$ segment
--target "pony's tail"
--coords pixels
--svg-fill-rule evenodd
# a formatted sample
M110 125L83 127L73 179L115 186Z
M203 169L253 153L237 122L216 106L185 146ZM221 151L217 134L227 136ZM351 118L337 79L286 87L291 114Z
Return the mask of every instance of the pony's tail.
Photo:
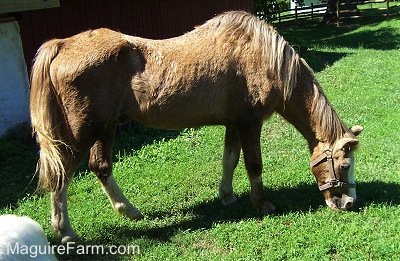
M63 40L52 40L43 44L37 52L32 68L31 77L30 102L30 108L31 120L33 131L40 146L40 156L36 171L39 172L39 178L37 191L59 191L64 185L67 178L65 166L69 152L69 148L64 138L68 124L65 121L64 112L58 95L50 76L50 66L53 60L57 55L63 44Z

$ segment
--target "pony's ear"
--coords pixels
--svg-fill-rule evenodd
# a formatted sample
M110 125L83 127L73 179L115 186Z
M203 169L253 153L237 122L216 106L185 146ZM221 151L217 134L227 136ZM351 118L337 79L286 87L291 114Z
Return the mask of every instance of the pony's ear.
M334 153L338 151L338 150L342 150L344 148L350 148L354 147L359 143L358 139L352 138L342 138L335 143L333 151Z
M357 136L362 132L363 128L363 127L359 125L356 125L350 128L350 129L352 133L356 136Z

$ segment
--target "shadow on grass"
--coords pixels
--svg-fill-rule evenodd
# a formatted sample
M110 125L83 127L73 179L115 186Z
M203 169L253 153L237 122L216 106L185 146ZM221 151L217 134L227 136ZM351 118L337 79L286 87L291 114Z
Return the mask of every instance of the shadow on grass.
M246 194L242 194L237 197L238 201L228 206L224 207L217 198L204 202L190 208L181 210L183 214L188 214L193 217L192 219L178 222L174 224L162 225L155 227L145 227L137 229L133 229L129 225L101 227L97 235L93 235L91 240L81 240L78 245L95 246L102 245L106 247L111 245L116 246L123 246L136 239L145 239L147 245L140 245L140 249L149 249L154 244L160 244L169 242L178 233L185 231L198 231L210 229L216 224L232 222L239 222L248 219L261 218L251 203L249 196ZM298 212L302 212L307 213L316 211L322 207L326 207L322 195L318 190L315 185L305 184L301 184L293 188L283 188L275 190L271 190L267 189L267 194L278 210L278 216ZM400 205L400 184L375 181L376 182L364 182L358 184L358 196L359 198L353 211L358 212L368 205L375 204ZM112 255L81 255L73 254L57 257L61 260L119 260L125 256ZM146 214L147 220L159 220L173 218L173 214L161 211ZM58 239L52 238L50 243L55 244L59 243Z
M331 46L339 47L356 48L360 48L379 50L397 50L400 46L400 31L396 28L392 28L387 27L383 28L373 28L366 30L351 32L330 39L325 42Z
M313 47L317 46L330 47L340 47L357 48L361 47L378 50L389 50L398 48L400 41L398 37L400 33L395 25L391 27L391 22L399 21L398 17L386 18L388 19L376 17L375 19L370 19L357 24L350 24L339 27L332 25L316 25L300 27L281 29L280 32L293 46L299 45L303 47ZM386 26L380 26L380 24L387 22Z
M34 192L36 188L37 180L34 176L37 158L37 147L33 141L26 141L22 142L14 138L10 139L0 139L0 188L1 192L0 197L0 208L15 206L18 200L30 195Z
M331 66L336 62L340 60L345 57L349 53L339 52L326 52L322 51L308 50L307 49L302 52L301 56L306 58L306 60L309 65L314 71L315 72L319 72L323 71L327 67Z
M162 141L166 141L177 138L181 134L181 130L171 130L155 129L146 127L134 121L129 121L120 124L117 128L116 136L114 142L112 154L113 156L113 162L117 162L119 160L118 157L122 157L125 155L130 155L131 152L139 150L145 146L150 145L156 142ZM82 163L77 172L81 172L81 176L91 172L88 166L88 156Z
M153 144L155 142L162 141L166 141L177 138L181 134L181 130L167 130L148 128L133 121L129 121L120 125L117 129L116 139L115 140L113 150L113 155L116 155L120 152L128 152L138 150L147 145ZM113 162L117 160L114 156Z
M223 207L217 197L211 200L197 205L188 209L181 210L184 213L189 213L194 218L171 225L167 225L160 227L133 229L127 226L121 228L107 227L100 231L113 231L106 234L96 236L96 242L81 242L84 244L110 244L110 239L113 245L125 244L133 239L146 238L158 242L167 242L180 231L209 229L217 223L234 222L252 218L260 218L255 208L253 207L247 194L238 195L238 201L229 206ZM302 184L293 188L284 188L276 190L267 190L267 194L278 210L278 216L296 212L314 212L322 207L326 207L322 195L314 185ZM394 183L374 182L358 183L358 194L359 198L353 211L356 212L371 204L381 204L400 205L400 185ZM155 212L147 215L147 218L151 220L167 218L173 215L167 212ZM111 236L110 233L116 233Z
M396 50L400 48L400 33L398 29L393 27L379 27L378 25L385 21L389 22L393 20L398 20L398 18L383 19L379 18L362 24L339 27L323 25L304 28L288 29L282 30L282 34L294 47L299 53L309 64L314 71L319 72L346 56L349 53L333 51L331 52L317 51L314 49L325 48L350 48L354 49L359 48L379 50ZM357 30L363 25L367 25L372 26Z
M12 138L7 139L0 139L0 208L10 207L12 208L16 206L18 201L35 193L37 182L37 178L35 175L36 166L38 158L38 148L34 140L24 141ZM142 147L158 141L173 139L179 135L180 131L159 130L147 128L135 123L131 122L123 125L118 129L113 150L113 155L123 154L127 152L141 149ZM78 171L89 172L86 159L81 165ZM117 161L116 156L113 161Z

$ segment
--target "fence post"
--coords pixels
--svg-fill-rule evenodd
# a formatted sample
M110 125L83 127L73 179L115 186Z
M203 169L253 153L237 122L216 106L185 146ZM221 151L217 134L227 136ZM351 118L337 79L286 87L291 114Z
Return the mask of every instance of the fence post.
M337 27L341 26L340 25L340 9L339 11L340 4L340 0L336 0L336 5L337 11L336 9L337 23Z
M311 3L311 18L313 22L314 18L314 13L313 10L314 12L313 7L313 3Z
M389 17L390 16L389 7L389 0L386 0L386 17Z
M298 16L298 8L296 4L295 6L295 22L297 25L298 20L297 22Z

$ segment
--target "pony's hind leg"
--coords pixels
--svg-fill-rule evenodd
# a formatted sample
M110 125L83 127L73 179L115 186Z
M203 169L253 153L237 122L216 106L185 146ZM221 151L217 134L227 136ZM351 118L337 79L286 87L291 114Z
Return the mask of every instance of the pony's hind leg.
M59 191L55 192L51 192L51 206L52 204L51 218L52 228L55 234L61 238L62 245L68 242L77 240L77 236L73 230L70 223L68 215L67 200L67 194L70 180L65 182L63 188Z
M117 213L122 214L133 220L138 220L143 218L143 216L128 200L123 194L115 180L112 174L112 145L114 140L115 134L116 124L112 124L94 144L90 151L89 165L90 169L94 172L101 182L103 189L107 195L111 203L113 208Z
M74 160L66 161L65 165L66 167L66 178L64 183L62 187L51 192L51 220L52 228L54 233L61 238L62 244L72 241L79 240L71 225L69 220L67 199L68 197L68 189L73 177L76 170L80 164L83 160L84 154L76 151L70 158Z
M248 124L249 125L242 126L239 130L239 134L243 151L244 161L251 187L251 192L250 196L253 204L258 210L261 215L274 214L277 212L273 204L268 201L265 195L262 179L262 166L261 149L260 142L261 128L261 124L252 125Z
M227 125L225 135L225 140L223 158L223 170L222 177L219 188L219 196L221 201L223 205L228 205L236 201L236 198L233 193L232 183L233 177L233 173L238 163L240 155L240 142L238 134L236 128Z

